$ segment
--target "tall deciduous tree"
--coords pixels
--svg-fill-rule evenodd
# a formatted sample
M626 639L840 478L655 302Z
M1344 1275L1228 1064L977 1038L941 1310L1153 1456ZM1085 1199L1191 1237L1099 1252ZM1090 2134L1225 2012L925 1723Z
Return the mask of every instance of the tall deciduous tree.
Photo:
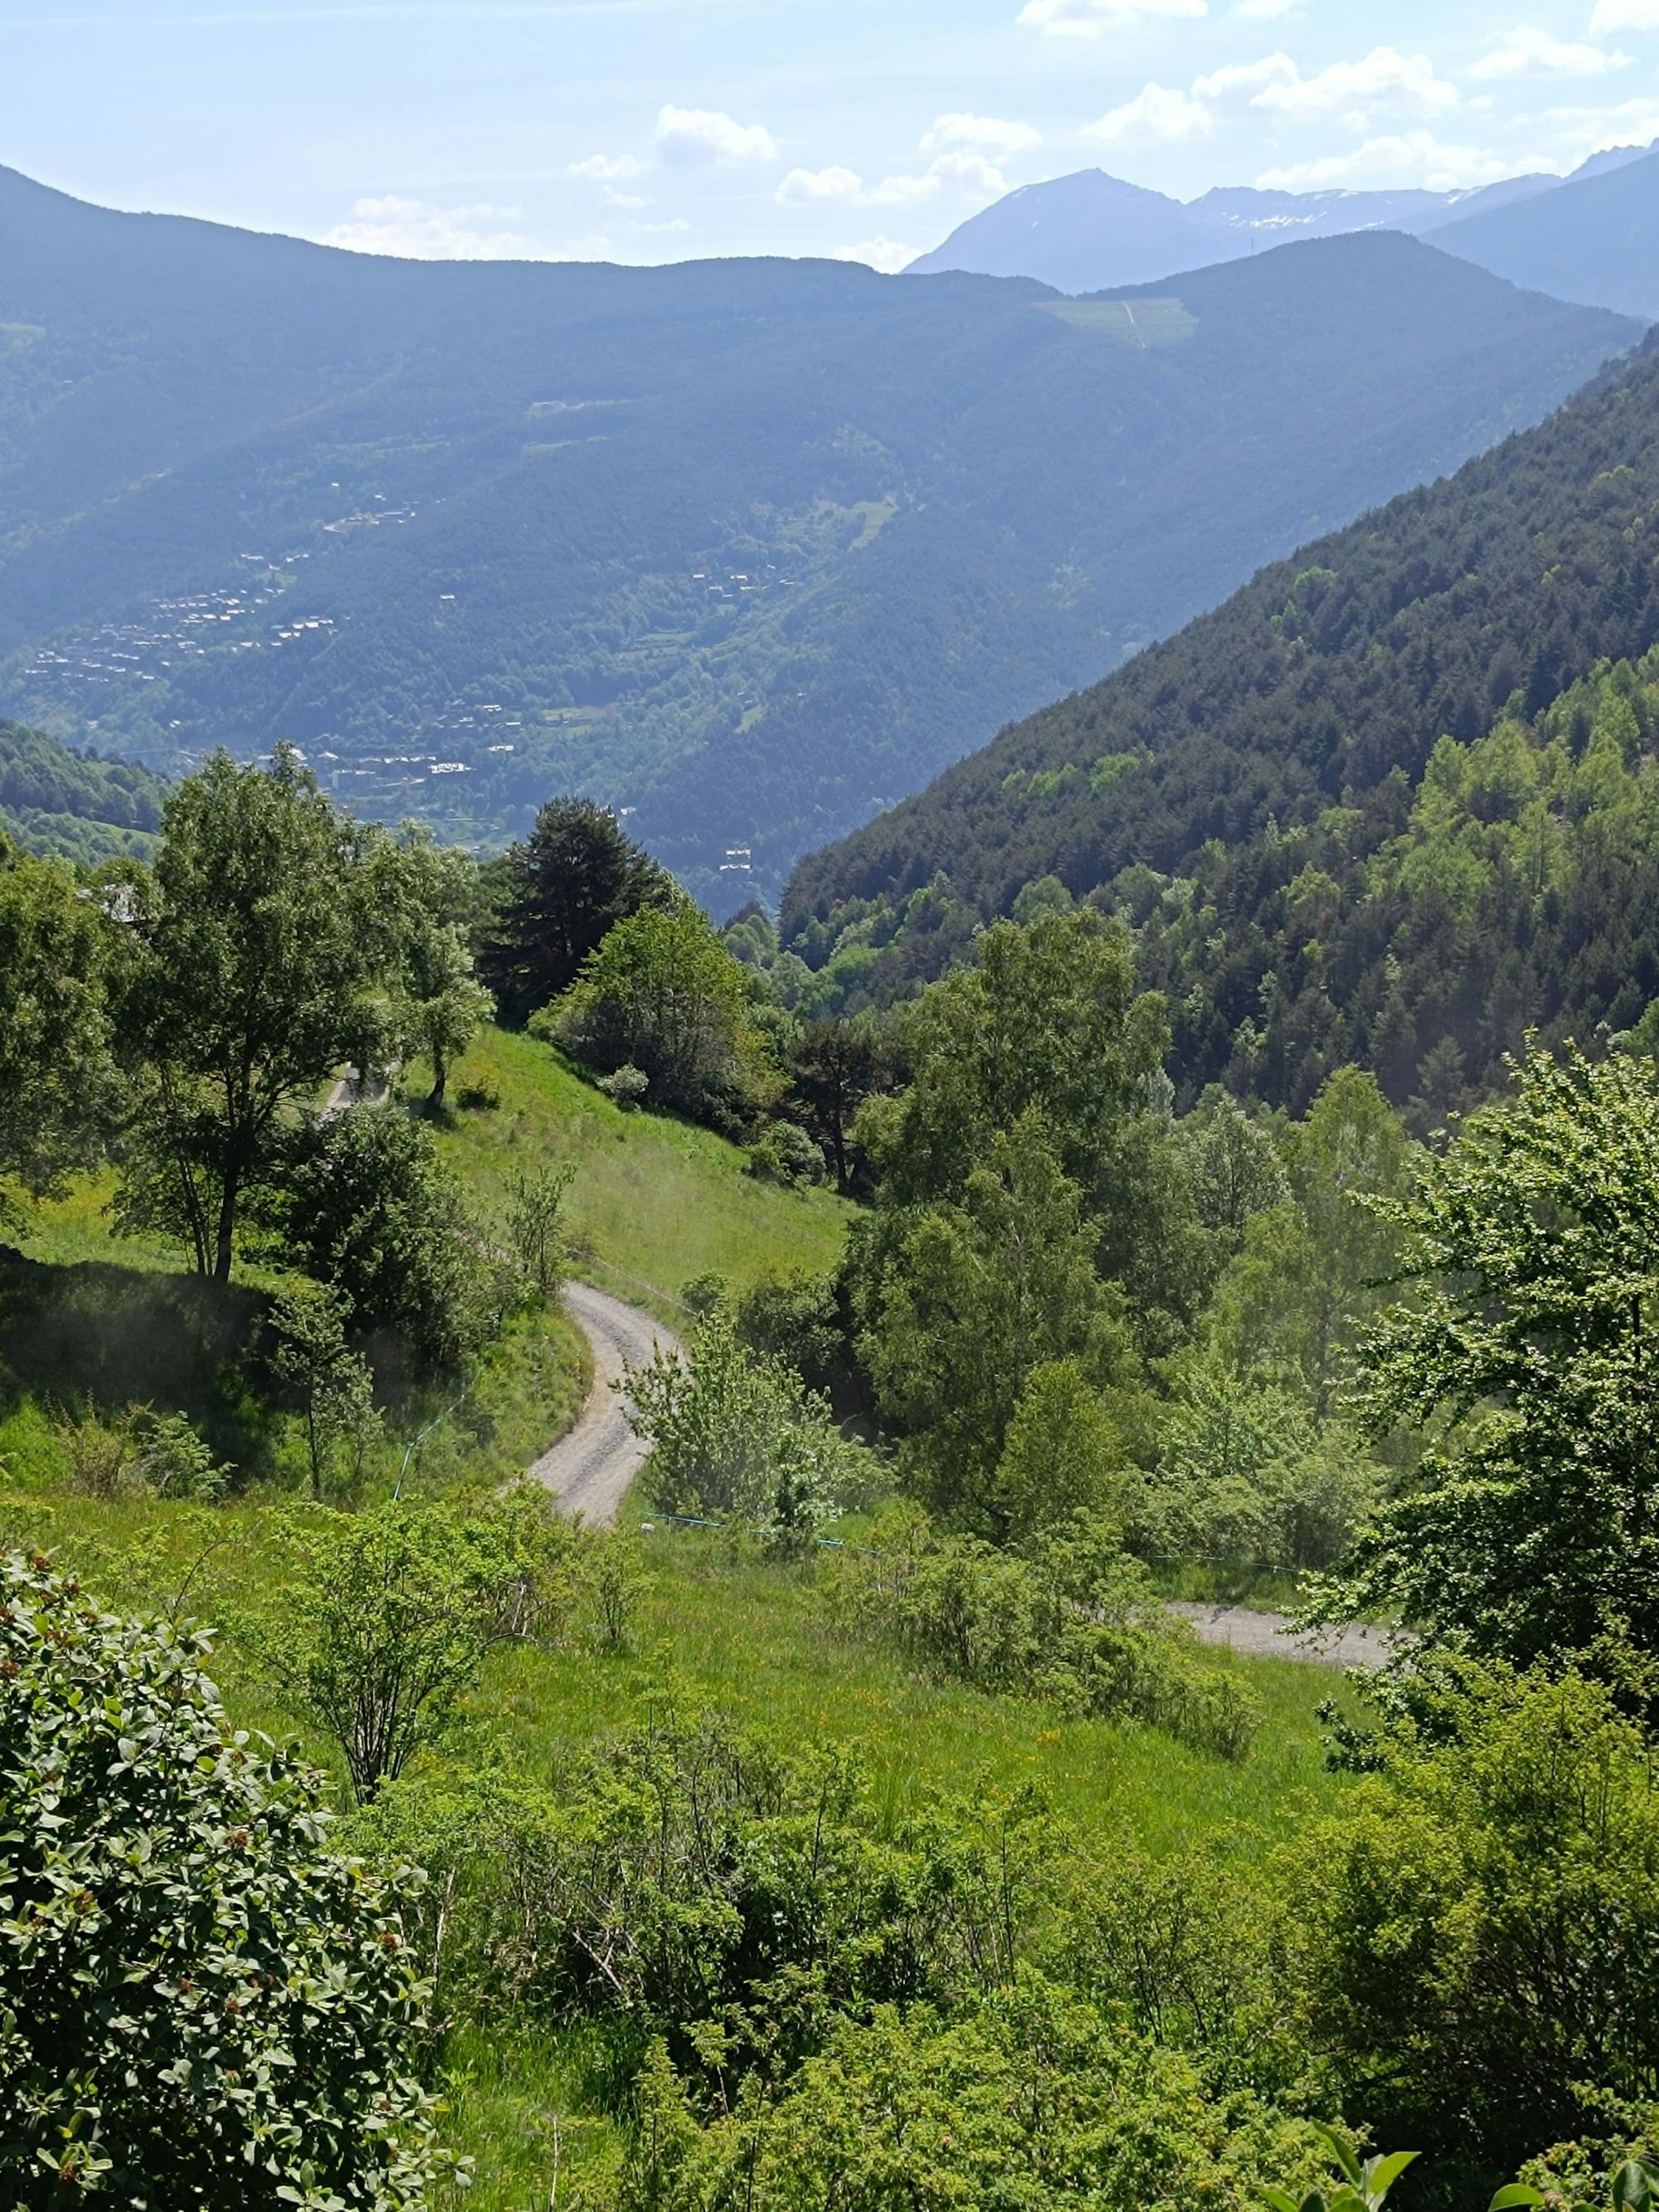
M672 880L622 829L613 812L589 799L558 799L542 807L531 835L490 872L498 906L481 946L480 969L506 1016L520 1021L570 988L586 960L614 927L645 905L668 905L675 896Z
M701 911L683 898L668 909L644 908L615 927L589 958L560 1018L559 1032L581 1056L606 1071L630 1065L646 1073L653 1100L704 1119L739 1113L767 1087L771 1073L766 1044L750 1019L750 982Z
M143 1101L122 1198L126 1219L164 1224L187 1241L199 1272L228 1279L240 1204L268 1176L283 1109L319 1086L343 1059L359 1056L376 1024L375 999L386 979L387 948L374 904L372 855L382 836L337 812L288 748L267 768L238 765L221 752L168 799L155 873L138 885L120 1009L121 1040L143 1080Z
M1370 1206L1371 1199L1403 1200L1411 1188L1418 1152L1372 1075L1348 1067L1328 1078L1304 1121L1286 1138L1290 1197L1248 1219L1242 1249L1218 1286L1215 1327L1217 1341L1242 1374L1262 1367L1301 1376L1322 1415L1328 1410L1364 1322L1388 1303L1401 1240L1396 1215Z
M851 1190L862 1158L854 1138L854 1123L864 1101L893 1086L896 1073L896 1054L889 1034L870 1017L849 1020L830 1018L809 1023L789 1050L788 1068L791 1095L784 1109L821 1146L835 1172L838 1189L844 1194Z
M1005 1534L1009 1516L996 1481L1009 1430L1035 1371L1052 1362L1079 1358L1095 1384L1127 1380L1134 1365L1113 1294L1094 1272L1091 1237L1077 1187L1066 1176L1035 1109L994 1137L957 1198L908 1210L892 1224L860 1275L861 1354L875 1382L882 1413L906 1433L910 1462L921 1487L936 1509L992 1534Z
M101 1109L109 1104L108 1028L102 988L103 919L94 902L80 896L63 870L14 853L0 838L0 1178L15 1177L32 1191L48 1189L64 1169L83 1161L96 1146Z
M1559 1057L1534 1051L1521 1069L1516 1098L1471 1116L1443 1156L1427 1164L1418 1195L1374 1209L1402 1235L1418 1297L1384 1313L1363 1344L1363 1414L1372 1432L1431 1426L1434 1438L1410 1492L1382 1510L1354 1545L1332 1604L1397 1609L1434 1637L1513 1662L1587 1650L1621 1627L1646 1651L1659 1650L1659 1086L1651 1061L1621 1056L1593 1066L1571 1046Z
M882 1160L886 1199L901 1205L948 1195L985 1157L991 1139L1033 1109L1040 1115L1064 1172L1091 1202L1106 1193L1126 1118L1140 1105L1160 1068L1167 1038L1161 1000L1136 994L1131 944L1122 927L1085 908L1068 914L1042 914L1026 927L999 922L984 933L976 963L945 978L926 993L906 1034L915 1074Z
M386 950L396 968L393 1021L400 1049L427 1057L434 1073L428 1108L435 1113L445 1105L450 1067L493 1010L490 995L478 980L469 942L480 899L479 870L469 853L438 846L424 829L409 829L378 858L377 874L385 886L381 900L392 939Z

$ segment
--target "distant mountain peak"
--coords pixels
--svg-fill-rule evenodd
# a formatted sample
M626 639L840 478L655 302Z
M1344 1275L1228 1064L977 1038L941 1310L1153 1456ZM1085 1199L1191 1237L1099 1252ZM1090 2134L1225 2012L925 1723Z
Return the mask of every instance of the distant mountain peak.
M1248 254L1261 246L1389 228L1421 236L1555 197L1637 167L1651 155L1648 148L1620 148L1596 155L1567 179L1535 172L1486 185L1439 191L1419 188L1379 191L1334 186L1304 193L1248 186L1217 186L1188 204L1092 168L1019 188L960 225L939 248L913 262L908 273L920 275L956 270L995 276L1030 277L1075 295L1152 282ZM1628 292L1620 302L1628 313L1637 304Z

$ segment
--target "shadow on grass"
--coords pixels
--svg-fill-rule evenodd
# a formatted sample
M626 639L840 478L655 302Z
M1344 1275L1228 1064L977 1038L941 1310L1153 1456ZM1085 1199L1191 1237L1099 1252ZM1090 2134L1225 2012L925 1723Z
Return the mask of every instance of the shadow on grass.
M13 1409L26 1398L65 1411L87 1409L106 1418L137 1404L162 1413L183 1413L200 1429L217 1457L233 1462L245 1477L269 1469L275 1416L264 1395L268 1294L243 1285L217 1284L193 1275L158 1273L97 1261L54 1266L0 1246L0 1411Z

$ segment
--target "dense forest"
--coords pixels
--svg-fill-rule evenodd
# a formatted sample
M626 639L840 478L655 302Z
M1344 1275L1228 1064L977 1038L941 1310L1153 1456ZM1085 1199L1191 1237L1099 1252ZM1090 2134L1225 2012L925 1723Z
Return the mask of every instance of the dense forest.
M788 989L831 1006L892 998L963 956L984 917L1083 897L1143 927L1146 972L1170 991L1181 1084L1220 1076L1273 1098L1305 1102L1329 1066L1353 1056L1377 1068L1402 1103L1431 1054L1478 1083L1530 1024L1589 1036L1640 1020L1651 981L1639 858L1618 859L1622 822L1646 784L1647 679L1637 665L1659 626L1652 532L1659 362L1651 349L1547 424L1263 574L1226 605L1096 688L1012 730L922 795L797 871L782 915ZM1481 872L1477 831L1457 817L1492 823L1527 817L1538 865ZM1615 754L1629 792L1607 775Z
M1213 603L1266 559L1538 419L1638 333L1632 322L1521 292L1398 235L1325 240L1193 275L1149 345L1121 307L1071 306L1030 283L958 276L896 281L840 263L731 262L663 268L398 263L82 204L0 174L0 696L18 718L173 769L223 742L245 757L295 741L339 798L385 820L418 814L470 845L520 836L549 790L581 791L617 806L698 896L726 909L781 887L794 859L921 785L1009 719L1088 680Z

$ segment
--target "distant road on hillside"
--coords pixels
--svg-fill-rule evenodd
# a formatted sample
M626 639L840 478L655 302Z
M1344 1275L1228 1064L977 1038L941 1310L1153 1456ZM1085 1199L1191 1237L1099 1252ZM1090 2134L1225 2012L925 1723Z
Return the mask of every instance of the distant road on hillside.
M587 1284L573 1280L566 1288L564 1301L589 1340L593 1361L592 1387L575 1425L534 1463L528 1473L551 1492L562 1513L593 1526L611 1526L648 1452L629 1425L621 1396L611 1386L622 1379L625 1364L644 1364L659 1346L684 1355L678 1338L649 1315Z

